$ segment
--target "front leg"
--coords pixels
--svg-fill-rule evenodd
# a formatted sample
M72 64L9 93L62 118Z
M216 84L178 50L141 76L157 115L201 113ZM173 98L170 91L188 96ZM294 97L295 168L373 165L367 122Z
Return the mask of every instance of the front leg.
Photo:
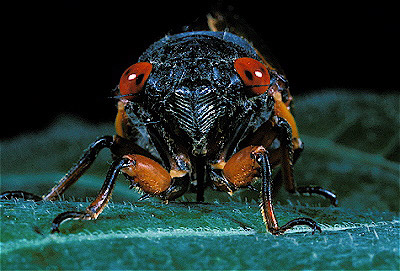
M261 146L250 146L243 149L231 157L223 168L223 172L226 179L230 184L237 188L249 186L256 177L261 177L261 192L260 196L261 200L260 206L262 215L268 231L275 235L281 234L297 225L305 225L310 227L313 229L313 233L317 230L322 231L314 220L307 218L299 218L291 221L280 227L275 217L272 199L272 181L270 164L268 158L268 154L265 148Z
M266 151L261 151L255 154L255 155L260 166L261 180L261 203L260 205L263 218L267 226L268 231L275 235L283 234L286 230L290 229L298 225L304 225L308 226L312 228L312 235L317 230L321 232L321 228L317 224L315 221L309 218L300 218L294 219L290 221L283 226L279 227L276 219L274 213L272 202L272 176L267 154Z
M59 232L59 226L64 222L72 219L75 220L77 219L86 220L96 219L105 207L110 199L112 192L114 188L116 179L121 169L130 166L131 160L127 158L122 158L113 162L107 174L106 179L96 199L89 205L85 211L81 212L64 212L58 215L53 221L52 226L51 233Z
M121 171L131 180L133 185L137 186L145 193L152 196L162 196L168 189L171 185L171 176L159 163L145 156L133 154L135 155L125 155L121 158L116 159L112 164L107 174L106 178L102 187L98 194L97 198L87 207L85 211L79 212L65 212L60 214L53 220L52 233L59 232L59 227L61 223L73 219L89 220L96 219L101 213L110 200L112 192L114 188L116 179L118 175Z

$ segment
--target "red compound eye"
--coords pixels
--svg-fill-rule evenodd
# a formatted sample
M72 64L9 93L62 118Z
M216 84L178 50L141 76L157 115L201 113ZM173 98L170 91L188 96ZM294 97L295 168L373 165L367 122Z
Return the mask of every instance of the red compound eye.
M264 64L254 59L245 57L235 60L234 65L235 69L243 81L246 86L249 87L250 91L255 95L260 95L266 92L269 86L270 82L270 77L267 69Z
M122 95L128 95L125 99L133 99L135 95L139 93L143 88L146 81L149 76L152 69L152 64L145 62L139 62L131 66L125 71L121 77L119 85L120 93Z

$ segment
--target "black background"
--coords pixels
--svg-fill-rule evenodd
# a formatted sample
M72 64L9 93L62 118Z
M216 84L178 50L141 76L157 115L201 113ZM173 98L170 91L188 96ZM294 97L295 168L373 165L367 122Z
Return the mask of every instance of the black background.
M195 2L147 1L101 1L95 2L65 1L53 3L19 3L8 10L10 18L3 32L3 59L2 122L1 138L6 139L25 132L33 132L44 128L62 114L72 114L94 123L106 121L112 123L116 111L113 99L109 99L112 90L118 83L120 75L127 67L136 62L141 53L151 44L166 34L180 32L182 26L204 22L206 15L213 5L204 1ZM221 6L232 4L239 15L248 22L266 43L278 60L288 77L293 95L309 95L324 89L349 89L361 93L368 91L380 93L398 91L399 28L395 5L389 6L381 2L353 4L321 1L319 5L288 1L240 1L225 3Z

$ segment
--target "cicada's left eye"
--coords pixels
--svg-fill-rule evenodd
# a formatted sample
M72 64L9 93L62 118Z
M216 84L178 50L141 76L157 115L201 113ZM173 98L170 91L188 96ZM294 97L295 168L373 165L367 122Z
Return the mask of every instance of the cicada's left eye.
M152 69L152 64L147 62L139 62L131 66L125 71L121 77L119 85L120 93L121 95L125 95L128 100L133 98L143 89L144 85L150 74Z
M239 58L235 60L234 64L234 68L241 78L246 87L248 87L252 95L260 95L266 92L269 86L270 82L270 76L268 70L265 65L260 62L256 60L251 58L243 57L244 58Z

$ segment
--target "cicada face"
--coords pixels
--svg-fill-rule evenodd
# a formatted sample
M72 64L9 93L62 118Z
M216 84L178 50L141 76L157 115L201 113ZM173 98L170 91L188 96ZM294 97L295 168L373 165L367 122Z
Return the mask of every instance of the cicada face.
M235 136L239 130L252 130L269 118L273 105L273 100L266 94L270 81L270 76L267 68L263 65L257 53L248 42L231 33L203 31L205 32L190 32L166 37L155 43L139 58L139 63L151 63L151 71L142 75L142 80L146 79L143 89L131 99L126 111L134 122L144 124L148 129L151 125L153 130L149 135L157 137L156 141L164 142L160 145L168 145L169 138L179 142L194 155L205 155L219 152L229 144L236 144L240 139ZM248 59L255 62L263 70L246 70L246 63ZM252 79L258 79L264 76L263 81L252 85ZM252 61L249 65L255 65ZM242 137L247 133L241 133ZM138 85L145 82L140 81Z

